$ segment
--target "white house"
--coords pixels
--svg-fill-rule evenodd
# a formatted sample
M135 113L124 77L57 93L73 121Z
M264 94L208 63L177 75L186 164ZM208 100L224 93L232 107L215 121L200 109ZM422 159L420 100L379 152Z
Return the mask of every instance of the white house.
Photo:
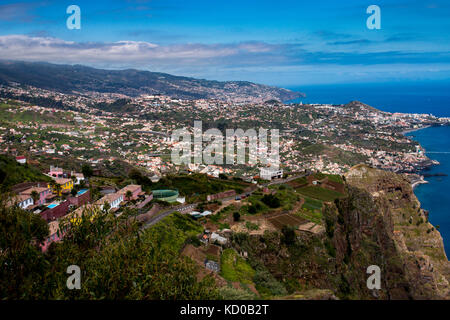
M103 209L104 204L107 202L110 206L111 209L114 209L119 207L120 203L124 201L124 194L116 193L112 193L106 195L97 201L96 204L100 206L101 209Z
M210 242L212 243L216 242L222 245L225 245L227 242L227 238L221 236L217 233L213 232L210 237Z
M275 178L282 178L283 174L283 170L276 170L269 168L260 168L260 175L261 179L267 180L271 180Z
M21 164L25 164L27 161L26 157L24 156L18 156L17 158L16 156L16 161Z
M25 209L30 206L34 204L34 202L31 196L30 195L26 195L20 194L22 195L18 195L17 200L18 198L18 206L23 209Z

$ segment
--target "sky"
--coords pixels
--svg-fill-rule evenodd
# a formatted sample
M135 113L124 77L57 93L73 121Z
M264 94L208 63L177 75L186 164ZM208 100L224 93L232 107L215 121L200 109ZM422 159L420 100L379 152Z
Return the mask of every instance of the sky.
M288 0L181 0L92 0L18 1L0 0L0 59L34 61L70 64L80 64L109 69L133 68L215 80L242 80L287 87L316 84L450 81L450 0L374 0L318 1ZM81 12L81 29L68 30L66 21L70 15L65 12L69 5L79 5ZM370 15L365 10L371 5L378 5L381 13L381 29L368 29L366 23Z

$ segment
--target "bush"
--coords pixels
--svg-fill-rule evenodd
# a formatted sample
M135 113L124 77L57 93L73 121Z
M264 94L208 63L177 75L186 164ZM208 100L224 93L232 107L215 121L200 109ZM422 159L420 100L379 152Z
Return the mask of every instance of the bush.
M262 202L271 208L276 208L280 207L280 202L279 198L271 194L265 194L261 200Z
M233 220L236 222L240 220L240 216L239 211L238 213L237 211L233 213Z
M284 225L281 230L283 237L282 236L282 241L287 245L291 245L295 243L296 237L295 231L294 227L286 225Z
M258 291L263 292L265 291L271 295L286 295L287 291L283 285L275 279L271 273L265 270L258 270L255 274L253 280L258 289Z

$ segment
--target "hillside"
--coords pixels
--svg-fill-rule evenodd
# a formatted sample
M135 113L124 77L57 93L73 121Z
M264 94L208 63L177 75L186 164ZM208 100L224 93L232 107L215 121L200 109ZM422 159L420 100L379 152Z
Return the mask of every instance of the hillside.
M0 84L16 83L64 93L95 92L124 94L128 96L137 96L143 94L160 94L183 99L197 99L208 98L235 101L262 102L275 99L282 101L298 98L304 94L285 89L241 81L230 81L224 82L190 78L161 73L131 69L123 70L107 70L97 69L80 65L61 65L46 63L0 61Z
M44 175L37 169L27 164L19 164L12 158L4 155L0 155L0 190L6 191L10 187L16 184L24 182L43 181L50 181L50 178Z

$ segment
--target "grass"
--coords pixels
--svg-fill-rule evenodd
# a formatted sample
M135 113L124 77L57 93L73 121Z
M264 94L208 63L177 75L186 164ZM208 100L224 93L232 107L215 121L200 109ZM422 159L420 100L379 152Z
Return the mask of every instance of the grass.
M16 184L24 182L47 181L51 181L51 179L43 174L36 168L28 164L24 164L22 165L16 162L14 158L4 155L0 155L0 189L7 189L12 186Z
M232 249L225 249L222 254L221 261L221 274L223 278L232 282L238 282L242 283L249 284L253 283L252 279L254 278L255 271L249 264Z
M195 236L203 232L203 227L197 222L182 214L175 212L162 220L144 232L145 237L154 242L158 246L169 250L174 253L178 253L182 248L188 238Z
M205 201L208 194L214 194L225 191L234 189L238 193L242 193L245 188L250 185L239 181L224 180L209 178L205 175L199 174L193 174L191 175L176 175L178 176L171 175L164 177L159 181L151 186L154 189L177 189L180 193L182 195L186 196L189 201Z
M341 183L342 185L343 181L343 180L341 176L340 175L336 175L331 174L327 175L329 181L335 182L337 183Z
M250 230L257 230L259 229L259 225L251 222L249 221L247 221L246 224L245 223L247 229Z
M295 214L305 219L315 223L318 224L322 224L322 218L323 216L321 211L312 210L304 209L303 208Z
M308 197L304 197L305 201L302 207L302 209L312 210L313 211L317 210L321 211L323 203L321 202L323 201L316 200Z
M313 186L308 186L297 189L297 193L315 199L327 202L330 202L336 199L343 197L344 195L338 192L319 187Z

